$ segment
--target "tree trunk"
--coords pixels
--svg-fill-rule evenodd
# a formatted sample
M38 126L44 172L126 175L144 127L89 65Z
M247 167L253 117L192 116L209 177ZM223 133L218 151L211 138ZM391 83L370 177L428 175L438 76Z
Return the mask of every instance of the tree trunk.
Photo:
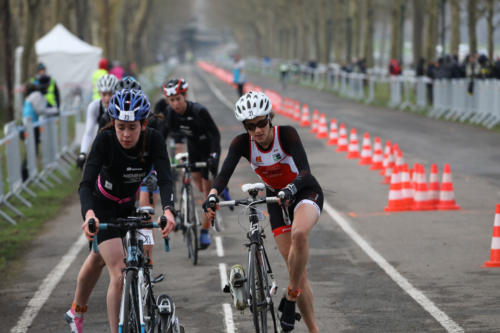
M5 80L7 91L7 117L3 120L10 121L14 120L14 99L13 84L14 54L12 44L12 30L9 0L0 0L0 26L3 32L3 53Z
M431 62L435 60L437 39L438 39L438 32L437 25L438 21L439 1L441 0L429 0L428 13L428 19L426 37L425 55L428 62Z
M392 26L391 33L391 48L390 55L391 59L401 60L400 56L401 50L400 44L401 38L401 0L393 0L393 5L391 11L392 18L391 22Z
M460 34L460 0L450 0L451 17L450 38L450 55L458 55L459 51L460 39L461 41Z
M111 36L111 29L109 15L110 17L110 0L98 0L100 1L95 1L97 13L98 21L99 22L98 27L98 31L99 45L103 48L103 57L109 57L110 50Z
M38 21L39 13L38 14L40 2L39 0L25 0L25 22L23 51L21 71L21 76L22 82L27 81L35 67L34 60L33 48L35 40L35 27Z
M335 23L336 27L334 35L334 46L335 62L340 64L344 63L344 56L346 36L346 23L344 17L345 10L344 8L346 3L342 0L335 2Z
M366 0L365 7L365 20L364 46L363 50L367 68L371 68L374 66L373 47L374 22L374 13L373 0Z
M88 19L89 15L89 6L87 1L81 1L75 0L76 32L77 36L81 39L86 41L92 44L92 40L90 32Z
M142 36L152 4L152 0L142 0L138 9L132 29L133 42L132 43L134 57L136 62L139 67L143 65L142 56L143 52L141 48L141 44Z
M473 54L477 53L477 38L476 34L477 12L477 0L467 0L467 6L468 20L467 25L468 25L469 47L469 54Z
M495 1L493 0L487 0L487 16L488 38L488 53L489 59L493 59L494 57L494 40L495 26L493 21L494 15L494 7Z
M423 30L424 24L425 4L426 6L425 0L412 0L413 8L413 34L412 38L413 54L413 63L415 67L418 63L423 56Z
M360 7L360 3L356 0L352 0L350 1L352 13L350 16L352 17L353 41L353 54L352 54L355 59L358 59L361 53L360 51L361 43L361 13L362 11Z
M347 11L346 20L346 41L347 45L346 50L346 60L347 64L352 62L352 58L353 38L354 40L353 31L353 8L354 6L353 1L348 0L346 11Z
M326 21L327 21L326 17L327 13L327 4L326 0L320 0L318 8L318 23L317 21L318 29L318 49L317 53L318 57L318 61L322 63L328 63L329 59L328 54L327 25Z

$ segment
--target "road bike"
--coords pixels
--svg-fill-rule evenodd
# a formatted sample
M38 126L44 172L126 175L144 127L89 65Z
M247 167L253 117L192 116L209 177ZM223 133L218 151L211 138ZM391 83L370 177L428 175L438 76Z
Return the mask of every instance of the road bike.
M188 258L196 265L198 261L198 251L200 250L198 238L198 234L201 224L198 212L196 208L192 185L191 182L191 173L193 168L203 168L207 167L207 162L200 162L190 163L188 160L188 152L176 154L175 159L177 163L172 165L172 169L183 169L182 178L182 183L180 191L179 202L177 206L181 208L176 213L177 218L180 223L179 227L182 231L185 239L188 251Z
M123 270L124 275L122 295L119 316L119 332L128 333L151 333L155 332L168 333L183 333L184 329L175 313L175 304L168 295L162 294L155 298L152 286L164 279L163 273L156 278L152 278L150 260L146 256L143 249L143 240L139 238L141 228L164 228L166 224L166 218L162 216L160 225L156 222L148 222L154 213L153 207L138 207L137 216L109 219L99 223L99 229L104 230L113 228L126 233L123 242L125 254L124 261L126 266ZM95 232L96 228L95 219L90 219L89 224L89 231ZM165 250L169 252L169 240L165 239ZM93 248L97 252L96 240L93 240Z
M238 310L243 310L248 306L252 314L255 332L260 333L264 333L268 332L268 315L272 320L272 327L276 333L277 329L275 312L272 297L276 295L278 287L264 246L264 242L265 236L263 228L259 226L259 222L264 220L264 215L256 206L260 204L271 203L280 203L279 197L269 197L257 198L259 191L265 190L265 184L259 183L242 185L243 192L247 192L250 197L243 199L219 202L218 207L244 206L249 219L249 230L246 235L248 243L244 245L248 248L248 264L247 269L248 275L245 277L245 272L240 265L236 265L231 269L230 280L229 284L225 286L224 291L232 294L234 303ZM285 221L289 221L286 209L282 209L285 215ZM210 208L215 209L214 204Z

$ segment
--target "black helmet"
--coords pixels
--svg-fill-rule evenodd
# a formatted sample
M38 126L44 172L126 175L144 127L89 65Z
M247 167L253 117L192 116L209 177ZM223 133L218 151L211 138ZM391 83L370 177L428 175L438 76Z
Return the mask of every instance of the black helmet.
M129 89L142 90L141 86L137 80L130 76L125 76L118 82L115 88L116 91L119 91L125 89Z

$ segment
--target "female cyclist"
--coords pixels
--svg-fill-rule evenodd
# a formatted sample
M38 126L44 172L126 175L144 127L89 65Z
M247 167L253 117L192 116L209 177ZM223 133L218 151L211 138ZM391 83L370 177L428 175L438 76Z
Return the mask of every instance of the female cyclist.
M112 119L109 125L103 128L96 137L87 160L79 190L83 220L82 229L90 241L96 234L89 231L88 223L91 218L95 219L98 231L99 221L109 218L126 217L134 213L135 195L143 179L154 164L157 170L158 181L164 215L167 219L167 225L162 231L162 236L166 237L175 227L175 222L173 217L172 186L169 161L163 137L158 131L147 127L147 119L150 112L150 103L142 91L125 89L115 93L111 99L108 109L108 114ZM97 234L99 252L90 252L79 273L72 308L66 312L65 317L73 332L82 333L83 313L87 311L87 303L91 293L100 275L95 273L95 264L102 269L102 262L107 266L110 277L107 295L107 310L111 332L117 333L121 293L122 287L123 250L120 232L115 230L103 230Z
M290 215L291 225L285 224L281 209L277 204L268 204L271 225L277 245L287 265L289 276L289 283L287 291L278 308L283 312L279 322L284 331L293 331L295 319L295 303L298 302L299 309L310 332L319 332L314 315L313 294L307 278L306 267L309 254L308 235L320 217L323 203L323 195L321 187L310 171L306 154L298 134L294 128L289 126L272 126L272 106L268 97L263 93L250 91L238 99L235 106L235 117L242 122L246 132L237 136L230 145L228 154L204 204L210 220L215 217L215 212L207 208L209 202L218 201L217 194L225 188L239 160L243 156L249 161L252 168L266 185L266 196L279 196L283 198Z

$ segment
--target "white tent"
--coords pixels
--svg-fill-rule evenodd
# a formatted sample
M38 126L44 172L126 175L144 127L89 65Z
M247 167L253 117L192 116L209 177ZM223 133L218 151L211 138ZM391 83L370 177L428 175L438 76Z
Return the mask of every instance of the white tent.
M39 61L45 64L47 68L47 73L55 79L58 85L63 103L68 100L72 93L74 88L80 87L85 97L90 96L92 89L92 74L98 67L98 62L102 53L102 49L86 43L74 35L61 24L57 24L53 29L35 43L35 50Z

